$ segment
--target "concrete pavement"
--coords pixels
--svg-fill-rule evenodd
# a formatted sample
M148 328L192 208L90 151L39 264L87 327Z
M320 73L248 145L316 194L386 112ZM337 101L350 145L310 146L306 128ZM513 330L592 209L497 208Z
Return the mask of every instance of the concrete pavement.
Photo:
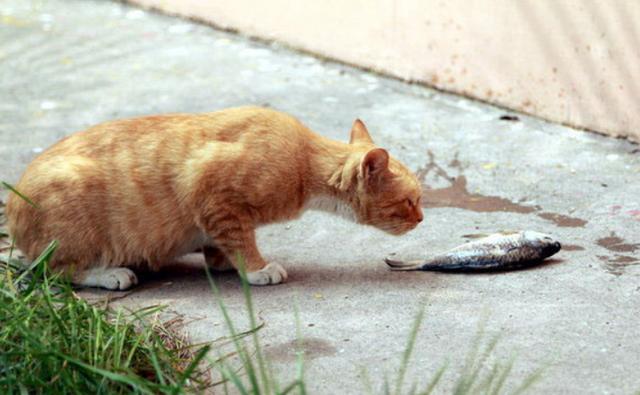
M550 366L533 389L538 393L631 393L640 389L640 342L637 335L640 318L640 148L626 141L602 137L520 115L517 120L499 119L507 113L501 109L382 77L175 18L153 14L118 3L85 0L3 1L0 5L0 179L15 183L29 161L40 151L67 134L109 119L164 112L198 112L245 104L265 105L292 113L316 131L344 141L355 117L365 120L376 142L417 171L425 186L425 220L419 228L400 239L321 213L308 213L299 221L262 228L257 239L266 259L282 263L290 273L287 284L253 289L256 307L266 326L259 333L279 377L292 379L295 338L294 305L298 303L306 351L307 380L310 393L363 393L362 367L366 367L376 387L397 369L415 313L425 304L427 316L419 333L408 381L427 382L445 360L451 361L440 390L450 389L484 315L487 337L500 333L501 340L490 361L505 361L513 354L517 359L508 383L511 388L539 366ZM392 251L411 258L454 247L476 234L528 228L556 235L566 247L548 264L525 271L472 275L389 272L381 259ZM226 332L203 271L178 269L147 277L140 290L120 301L128 307L161 303L189 318L186 328L194 342L216 339ZM216 277L226 302L241 326L246 323L243 297L236 275L224 274ZM89 290L87 297L101 297L107 292Z

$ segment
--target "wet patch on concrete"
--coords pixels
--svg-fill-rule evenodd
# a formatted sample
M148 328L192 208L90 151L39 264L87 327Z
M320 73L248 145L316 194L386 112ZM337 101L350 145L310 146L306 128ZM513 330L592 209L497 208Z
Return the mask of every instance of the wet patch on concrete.
M453 177L442 167L435 162L435 156L432 151L427 151L429 162L415 173L422 184L424 192L423 201L423 208L439 208L448 207L457 208L479 212L511 212L521 214L528 214L535 213L541 218L551 222L560 227L584 227L589 221L563 214L543 211L540 206L530 206L517 203L505 198L468 192L467 179L462 173L463 167L456 154L449 164L450 167L457 169L460 175ZM449 182L450 186L439 188L434 188L426 184L426 177L432 174Z
M536 215L542 218L554 223L557 227L584 227L588 221L578 218L568 216L561 214L554 213L548 212L541 212Z
M450 167L457 169L461 171L464 170L463 166L459 159L458 155L460 154L456 153L455 152L454 158L450 161L449 166ZM429 154L430 160L434 159L433 158L433 154L430 150L428 154Z
M562 250L567 251L581 251L585 250L585 248L579 245L566 244L562 244Z
M621 254L624 253L634 253L640 248L640 244L632 244L617 236L615 232L611 232L609 236L598 239L596 243L600 246L616 254L612 256L607 256L599 255L598 258L604 263L604 267L610 274L619 275L623 274L626 267L640 264L640 257Z
M479 212L501 212L530 213L536 211L536 208L522 205L512 202L507 199L494 196L488 196L471 193L467 190L467 181L466 176L462 175L453 179L449 187L436 189L425 186L424 207L430 208L447 207L454 207Z
M613 256L597 256L604 264L604 268L611 274L618 276L624 274L625 270L628 266L634 266L640 264L640 259L636 257L624 255L617 255Z
M337 349L328 341L320 338L310 337L303 338L302 345L303 357L306 362L317 358L335 355L337 353ZM295 339L293 340L279 344L265 347L265 352L270 361L279 362L294 362L297 357L297 353L300 349L299 341Z
M639 249L640 249L640 244L631 244L619 237L613 232L609 236L597 240L597 244L602 247L610 251L615 252L628 252L632 253Z

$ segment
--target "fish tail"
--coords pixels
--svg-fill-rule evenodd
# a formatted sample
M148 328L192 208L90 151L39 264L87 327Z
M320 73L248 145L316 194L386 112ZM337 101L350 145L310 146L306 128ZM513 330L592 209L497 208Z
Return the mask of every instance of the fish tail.
M404 271L421 270L421 267L424 262L422 261L408 261L408 262L397 260L392 259L387 257L385 261L392 271Z

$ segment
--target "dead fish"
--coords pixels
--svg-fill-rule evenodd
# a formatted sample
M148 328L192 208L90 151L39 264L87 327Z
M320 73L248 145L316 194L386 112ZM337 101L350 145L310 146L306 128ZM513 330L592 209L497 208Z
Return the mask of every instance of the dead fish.
M464 272L517 269L534 265L555 254L561 249L561 244L551 236L533 231L523 231L514 233L498 233L466 243L447 252L425 260L403 262L389 257L384 260L392 270L407 271L418 270L427 271Z

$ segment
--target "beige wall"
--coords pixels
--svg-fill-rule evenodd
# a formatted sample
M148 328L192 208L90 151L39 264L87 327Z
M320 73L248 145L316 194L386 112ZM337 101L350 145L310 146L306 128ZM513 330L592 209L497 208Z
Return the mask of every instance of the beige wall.
M355 0L348 1L327 0L132 0L136 3L211 22L220 27L236 29L248 35L283 41L293 46L409 80L418 81L449 91L460 93L559 122L620 136L629 136L640 142L640 1L636 0Z

